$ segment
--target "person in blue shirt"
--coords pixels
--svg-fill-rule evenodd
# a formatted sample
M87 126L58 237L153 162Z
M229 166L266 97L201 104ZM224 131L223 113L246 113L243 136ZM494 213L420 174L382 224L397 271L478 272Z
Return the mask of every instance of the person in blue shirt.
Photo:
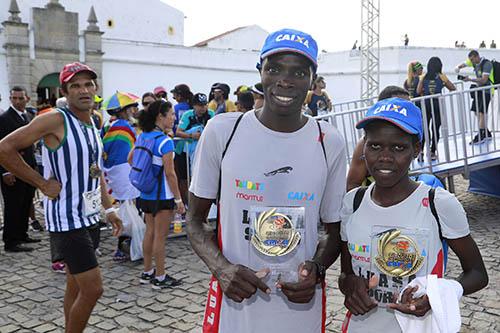
M181 198L174 166L174 147L173 140L168 136L164 134L172 129L175 119L175 115L171 103L159 100L149 105L148 109L139 114L139 125L143 132L139 135L146 139L155 139L155 144L153 149L154 159L162 159L162 173L152 191L148 193L141 192L138 201L138 206L145 214L146 229L143 242L144 270L140 278L140 284L146 284L151 283L153 289L161 289L178 285L182 282L165 273L165 242L175 213L184 214L185 208ZM153 266L153 257L156 267ZM134 159L131 155L129 160Z
M174 125L174 133L176 129L181 118L184 113L192 108L192 104L193 94L190 89L188 85L184 84L178 84L170 91L173 95L174 101L175 99L177 103L174 107L175 114L176 118Z
M191 145L197 142L201 134L201 130L207 123L215 115L214 111L208 109L208 99L206 95L202 93L196 93L193 97L192 103L193 105L193 109L185 112L179 122L176 133L176 136L184 140L179 141L175 147L176 157L175 161L176 165L176 172L179 179L179 186L183 200L187 203L188 190L187 181L188 177L187 170L187 155L185 151L185 142ZM200 130L190 131L192 129L196 127L198 125Z

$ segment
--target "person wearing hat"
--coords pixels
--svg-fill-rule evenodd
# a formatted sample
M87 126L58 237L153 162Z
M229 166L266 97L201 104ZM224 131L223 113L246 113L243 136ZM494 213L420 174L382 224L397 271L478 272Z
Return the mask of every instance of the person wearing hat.
M136 102L118 108L105 110L115 119L111 123L100 131L104 149L103 158L103 165L104 175L109 192L120 204L119 210L128 201L132 201L139 197L140 193L130 182L129 177L131 167L128 161L129 154L135 145L137 134L132 122L134 116L137 112L138 103ZM113 253L113 260L118 261L125 261L127 258L127 254L120 250L122 242L130 237L124 235L119 237L117 250ZM124 220L127 215L120 213Z
M253 86L251 87L251 91L253 95L254 100L254 104L253 108L257 110L258 109L262 108L264 103L264 94L263 92L262 83L258 82L260 83L257 83Z
M214 111L208 109L208 99L206 95L202 93L197 93L193 95L192 102L192 109L185 112L179 122L176 132L176 136L183 139L176 144L175 151L176 155L175 160L175 165L181 193L184 202L188 202L188 187L187 182L188 178L187 167L187 156L190 151L193 152L200 137L201 133L209 120L215 116ZM190 163L193 156L190 153ZM186 147L185 143L189 145Z
M173 95L174 100L178 103L174 107L176 118L174 126L174 132L176 131L178 124L184 113L192 108L192 104L193 94L190 89L188 85L184 84L178 84L170 91Z
M263 108L246 112L221 114L209 121L202 134L195 155L190 192L190 207L187 218L187 232L193 248L213 274L209 289L209 295L203 324L204 332L324 332L325 323L325 271L336 259L340 252L340 216L341 203L345 190L346 159L343 140L339 132L329 124L319 122L302 114L301 107L317 70L317 44L309 34L291 29L283 29L270 34L264 43L257 66L260 73L265 102ZM258 247L267 248L262 238L251 238L250 229L255 227L255 210L264 208L270 211L293 208L297 219L303 220L304 224L281 223L274 228L286 228L303 232L300 242L293 245L293 256L276 258L259 255ZM219 203L217 233L204 227L213 200ZM321 220L327 231L326 236L320 239L317 227ZM283 251L286 244L293 243L279 241L276 250ZM281 258L284 265L273 265ZM289 273L280 276L281 269ZM266 218L266 225L274 221ZM316 169L311 174L311 166Z
M167 90L162 86L158 86L154 88L153 92L155 95L157 99L165 99L163 100L167 101Z
M211 97L213 96L208 105L208 109L214 111L216 115L219 114L229 112L236 112L236 107L234 102L230 101L229 98L230 88L227 84L223 83L214 83L211 88Z
M65 325L68 332L82 332L97 301L103 293L102 280L93 245L93 240L97 235L96 227L103 207L106 218L113 226L113 235L120 235L122 223L115 211L107 194L102 172L102 155L103 151L98 132L91 119L90 110L92 109L97 88L95 71L87 65L76 62L65 65L59 76L62 94L67 98L68 106L36 117L27 125L0 141L0 164L21 180L41 190L46 197L44 203L46 224L51 240L64 259L66 266L66 290L64 300ZM43 162L44 177L23 162L19 151L43 138L45 158Z
M462 295L466 295L484 288L489 281L479 249L470 235L468 223L464 209L454 195L441 188L432 189L428 184L413 181L408 174L410 164L419 154L423 135L421 110L409 101L397 97L379 101L367 111L366 116L355 126L359 129L364 129L364 159L368 170L375 180L368 188L354 188L347 193L343 201L341 229L342 245L341 275L339 279L339 289L345 296L344 303L348 310L342 332L429 332L435 329L416 329L422 322L448 324L458 320L458 327L438 331L455 332L460 329L460 319L458 301ZM386 226L392 230L410 230L416 228L428 230L429 247L421 249L427 261L427 269L418 269L410 276L394 277L379 270L372 278L370 259L375 249L370 254L372 228L377 225ZM435 306L440 298L440 293L422 292L412 284L402 292L400 300L396 302L393 297L393 291L403 289L414 277L424 288L426 279L436 281L438 287L447 298L441 300L447 314L455 313L447 322ZM462 271L455 280L443 280L444 266L444 248L441 239L445 239L460 260ZM404 252L407 238L402 238L399 247ZM433 274L437 279L426 278L427 274ZM439 219L434 218L433 206Z
M410 94L410 98L414 98L420 96L417 91L417 87L419 82L419 79L423 72L423 67L421 63L417 61L413 61L408 64L407 77L407 78L404 82L403 86Z

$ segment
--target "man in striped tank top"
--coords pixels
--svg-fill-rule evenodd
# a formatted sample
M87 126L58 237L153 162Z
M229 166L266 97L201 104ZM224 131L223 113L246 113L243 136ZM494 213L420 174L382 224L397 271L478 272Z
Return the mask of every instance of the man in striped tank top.
M90 111L93 105L97 87L95 80L97 76L94 70L84 64L74 63L65 65L60 75L61 88L69 106L36 117L31 123L8 136L0 142L0 163L17 177L41 190L47 196L44 203L46 226L50 234L51 240L63 256L67 269L67 282L64 305L66 332L83 332L93 308L103 292L101 276L93 246L101 207L105 208L106 218L113 226L113 235L118 236L122 228L121 221L112 207L111 201L107 195L102 174L102 147L97 130L91 119ZM43 138L43 151L44 177L41 176L24 162L18 152L31 144Z

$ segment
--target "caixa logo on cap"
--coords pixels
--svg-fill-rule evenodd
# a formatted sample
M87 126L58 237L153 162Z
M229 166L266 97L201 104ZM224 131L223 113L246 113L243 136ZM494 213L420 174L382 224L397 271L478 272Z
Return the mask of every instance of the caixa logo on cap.
M396 112L405 116L407 116L407 109L399 105L393 104L387 104L377 107L373 112L373 114L377 114L384 111L392 111Z
M276 42L286 41L290 41L299 43L303 45L308 48L309 48L309 41L304 36L300 36L293 34L279 34L275 39Z

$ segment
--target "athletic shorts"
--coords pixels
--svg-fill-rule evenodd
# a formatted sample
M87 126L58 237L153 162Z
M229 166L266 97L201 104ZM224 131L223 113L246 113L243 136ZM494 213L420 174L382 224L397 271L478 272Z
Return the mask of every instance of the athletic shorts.
M98 266L97 260L94 247L98 239L100 230L98 224L88 228L83 228L62 232L49 232L50 240L56 252L60 255L60 259L64 260L66 266L71 274L79 274L90 270Z
M174 164L177 177L180 180L187 180L187 157L185 152L183 152L183 153L175 155Z
M176 205L174 199L162 200L146 200L139 198L137 199L138 207L139 209L145 213L152 214L154 214L159 211L164 210L171 210L175 209Z
M487 113L489 104L490 103L491 95L490 93L483 93L482 91L478 91L476 97L476 94L473 95L471 111L474 112L483 113Z

